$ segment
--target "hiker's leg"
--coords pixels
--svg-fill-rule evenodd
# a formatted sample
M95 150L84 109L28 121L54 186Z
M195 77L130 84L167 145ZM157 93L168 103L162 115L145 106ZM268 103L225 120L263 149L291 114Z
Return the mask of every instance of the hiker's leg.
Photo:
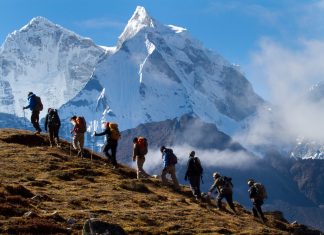
M117 163L116 157L117 147L117 141L116 143L112 143L111 148L111 154L112 164L115 166L119 165Z
M230 193L225 196L227 197L225 197L228 204L231 209L235 212L236 212L235 209L233 201L233 195L234 194Z
M180 186L177 179L176 174L175 166L174 165L170 165L172 166L169 166L169 173L171 174L171 178L173 181L174 186L176 189L180 189Z
M258 213L256 208L254 204L253 203L252 212L254 217L258 218Z
M263 203L264 202L259 201L255 201L254 203L254 207L257 212L260 216L261 219L264 220L265 220L265 219L261 206Z
M59 134L58 136L59 131L59 127L54 127L54 135L55 145L56 143L57 147L60 147L59 142Z
M77 134L74 134L72 140L72 145L75 150L79 149L78 148L78 141Z
M167 181L166 174L168 173L167 168L167 167L163 169L161 174L162 184L167 185Z
M48 130L49 136L50 146L52 146L54 141L54 128L50 126L49 125Z
M216 203L218 208L221 209L222 209L222 202L221 202L224 197L224 195L220 193L219 192L216 198Z
M39 131L40 133L41 129L39 125L39 111L32 111L31 119L31 123L32 123L34 128L38 131Z
M146 172L143 168L143 167L145 160L145 156L143 156L143 160L142 169L141 168L142 172L142 176L143 174L145 177L149 177L151 176L147 173Z
M105 156L106 156L109 163L111 163L111 155L109 153L110 147L111 149L109 142L106 142L105 147L104 145L103 152Z
M189 182L190 180L191 189L194 196L198 199L199 199L201 195L200 194L199 185L200 181L200 177L198 176L192 176L191 178L190 176Z
M137 179L140 179L143 175L143 166L145 159L144 157L140 156L136 156L137 166Z

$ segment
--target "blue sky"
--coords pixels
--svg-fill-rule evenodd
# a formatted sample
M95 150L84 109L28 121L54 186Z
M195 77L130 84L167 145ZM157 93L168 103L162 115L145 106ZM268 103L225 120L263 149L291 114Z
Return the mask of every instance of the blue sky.
M83 36L90 37L99 45L111 46L115 45L118 36L122 31L137 5L144 6L151 16L162 23L181 26L188 29L192 36L199 40L208 48L217 52L233 63L241 65L242 70L253 85L256 91L267 99L272 100L274 95L269 80L288 75L288 81L295 79L294 75L282 70L281 66L283 62L281 56L286 55L285 59L291 60L287 69L293 69L304 64L300 60L306 56L310 61L318 61L324 39L324 0L295 1L291 0L166 0L150 0L144 1L124 0L7 0L0 0L0 42L2 43L8 34L28 23L34 16L43 16L54 22ZM321 63L314 68L311 64L307 70L300 73L306 77L297 79L308 79L310 85L322 78ZM314 74L310 71L318 71ZM303 81L300 85L304 85Z

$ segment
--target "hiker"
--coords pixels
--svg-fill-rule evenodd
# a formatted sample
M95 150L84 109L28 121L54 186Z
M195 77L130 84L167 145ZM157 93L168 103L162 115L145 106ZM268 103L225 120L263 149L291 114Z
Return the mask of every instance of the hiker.
M233 195L233 189L232 191L233 185L231 181L232 180L230 177L222 176L218 172L214 172L216 173L213 173L214 182L210 189L208 193L208 196L210 196L214 189L217 188L218 194L216 199L217 201L217 207L221 210L223 209L222 204L222 199L225 198L230 208L236 213L236 211L234 207L232 195Z
M200 182L201 178L202 180L203 167L202 169L201 163L198 157L195 157L195 151L191 151L189 155L189 159L187 165L187 169L185 175L185 180L186 182L189 178L190 187L194 196L195 196L196 200L200 200L201 199Z
M116 158L117 147L118 145L118 141L120 137L120 132L119 134L118 126L116 123L106 122L105 124L104 122L105 130L101 133L96 133L96 131L94 132L94 136L101 136L106 135L106 143L104 147L103 152L108 159L108 162L113 164L113 169L117 168L118 166ZM109 149L112 152L110 153L109 154Z
M59 131L61 124L59 116L56 109L49 108L48 111L48 112L45 118L45 131L47 131L48 129L49 135L50 147L54 147L53 146L54 141L56 145L58 147L60 147L59 140Z
M175 190L180 190L180 188L176 175L176 170L175 165L177 162L177 158L173 152L173 150L171 149L169 149L164 146L163 145L160 149L161 153L162 153L163 165L164 168L163 168L161 176L162 180L162 184L167 185L167 182L166 175L169 174L171 175L171 179L172 179Z
M148 146L147 139L143 137L135 137L133 140L133 145L134 143L133 150L132 160L137 162L137 179L149 177L149 175L144 171L143 166L143 165L145 161L145 155L147 154L148 150Z
M40 97L36 96L33 92L29 92L28 95L28 106L23 107L23 110L28 108L32 111L31 118L31 122L36 130L35 134L40 134L41 130L42 131L39 124L39 117L40 111L44 110L43 109L43 105L41 101Z
M263 223L267 220L263 214L261 206L263 205L264 201L267 197L267 194L265 188L261 183L257 183L252 179L251 179L247 181L249 188L248 193L249 191L249 196L253 204L253 208L252 209L253 215L255 218L259 218L261 219Z
M78 150L77 158L79 155L82 159L83 155L84 139L84 134L86 131L86 122L84 118L84 117L71 116L70 121L74 127L71 131L71 134L73 134L72 145L75 150Z

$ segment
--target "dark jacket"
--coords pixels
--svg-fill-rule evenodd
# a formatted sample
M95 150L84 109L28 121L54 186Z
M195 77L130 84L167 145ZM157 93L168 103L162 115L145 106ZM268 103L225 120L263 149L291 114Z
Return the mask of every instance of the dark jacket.
M203 169L202 169L199 158L190 156L187 164L187 169L185 174L185 178L189 178L193 176L199 176L199 178L202 174ZM196 166L195 162L196 161L194 160L199 161L199 166Z
M34 110L35 107L37 103L36 99L36 95L34 94L30 94L32 95L28 96L28 106L25 107L25 109L28 109L28 107L31 111Z
M106 128L103 132L99 133L96 133L95 136L101 136L106 135L106 138L107 142L117 142L117 140L113 140L111 137L111 133L110 128Z
M51 111L51 112L47 114L45 118L45 122L44 127L45 125L45 130L47 130L47 128L51 126L52 127L54 127L59 128L61 125L60 119L57 113L58 112L52 113L50 113L55 111ZM52 115L56 115L55 118L55 123L51 123L51 120L50 122L49 117Z

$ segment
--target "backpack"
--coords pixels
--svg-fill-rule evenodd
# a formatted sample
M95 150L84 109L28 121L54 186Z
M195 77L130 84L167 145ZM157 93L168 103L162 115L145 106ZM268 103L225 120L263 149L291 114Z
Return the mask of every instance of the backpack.
M76 118L77 132L80 133L85 133L87 129L86 124L85 118L82 116Z
M48 115L48 126L58 126L60 123L58 114L56 109L51 109L51 110Z
M109 122L111 123L109 123L109 127L111 134L111 136L110 136L112 140L119 140L121 136L118 128L118 124L116 123Z
M193 160L193 167L192 171L193 169L194 174L199 175L201 175L203 173L203 169L201 165L200 159L198 157L194 157Z
M260 183L254 183L253 185L256 189L257 197L262 200L267 199L268 195L267 197L267 193L264 185Z
M139 154L142 155L146 155L148 151L148 143L146 138L144 137L138 137L138 141L137 142L139 149Z
M177 164L178 160L175 154L174 154L172 149L166 149L165 151L168 156L169 160L168 165L173 165Z
M220 182L220 192L223 193L231 193L232 191L233 186L234 188L232 181L231 183L232 178L224 176L222 176L222 178L221 176L219 180Z
M35 96L35 100L36 104L35 105L34 110L38 111L42 111L43 109L43 105L40 97L39 96Z

